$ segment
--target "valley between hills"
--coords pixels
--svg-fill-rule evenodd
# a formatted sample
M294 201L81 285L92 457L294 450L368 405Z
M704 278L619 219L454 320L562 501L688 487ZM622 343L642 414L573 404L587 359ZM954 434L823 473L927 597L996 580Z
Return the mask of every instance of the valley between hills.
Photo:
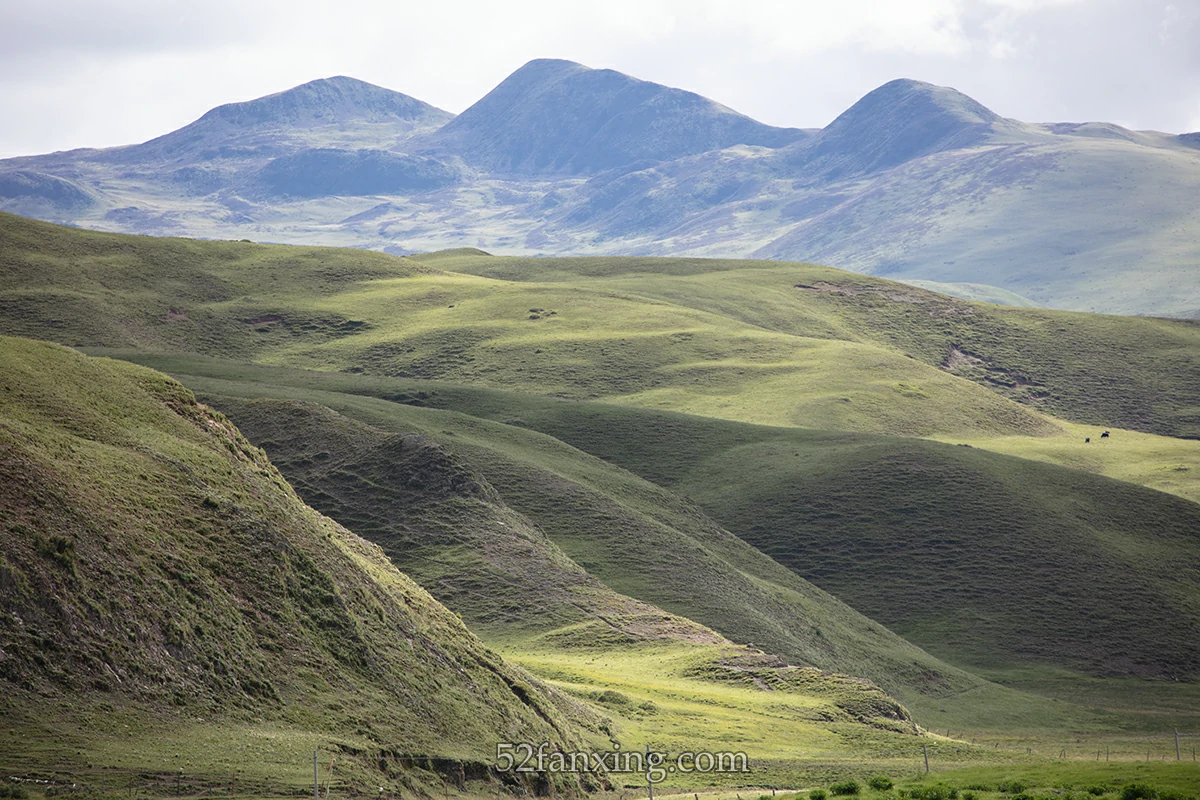
M83 230L0 212L0 765L6 796L298 796L312 791L314 750L331 793L393 797L640 796L646 775L607 770L508 772L496 769L498 743L545 742L550 751L743 752L749 773L670 773L654 792L803 799L814 789L918 800L1117 797L1130 784L1151 786L1160 800L1196 795L1200 770L1188 757L1200 728L1200 328L1195 321L994 305L875 276L801 262L670 256L501 257L471 247L400 256L368 250L140 236ZM737 125L733 132L776 148L811 135ZM551 166L583 170L605 163L574 155ZM441 134L448 143L471 141L466 122Z

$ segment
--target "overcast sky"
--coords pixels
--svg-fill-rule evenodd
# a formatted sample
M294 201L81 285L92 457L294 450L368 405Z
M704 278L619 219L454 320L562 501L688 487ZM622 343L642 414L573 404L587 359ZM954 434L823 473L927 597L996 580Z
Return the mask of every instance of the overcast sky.
M622 0L498 0L492 3L463 0L259 0L0 0L0 157L143 141L189 123L213 106L279 91L316 78L344 74L397 90L459 113L523 63L537 57L565 58L698 92L769 124L822 127L860 97L890 78L909 77L958 88L1003 115L1030 121L1104 121L1177 133L1200 129L1200 0Z

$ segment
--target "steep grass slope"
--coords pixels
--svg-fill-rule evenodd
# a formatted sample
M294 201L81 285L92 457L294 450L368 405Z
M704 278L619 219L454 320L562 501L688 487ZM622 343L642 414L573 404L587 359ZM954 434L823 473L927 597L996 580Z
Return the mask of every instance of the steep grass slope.
M424 435L389 433L313 404L274 400L241 401L216 395L211 400L246 428L309 503L383 548L390 560L471 623L472 629L515 638L545 635L566 627L582 638L581 626L590 628L596 643L612 637L621 642L661 639L725 645L723 638L693 622L617 594L583 570L526 518L506 506L498 492L463 458Z
M92 359L58 346L6 337L0 340L0 661L2 715L23 737L1 758L9 768L32 763L82 766L103 751L138 768L160 770L172 760L166 745L117 731L122 719L139 732L160 725L203 737L216 725L237 731L221 750L260 736L276 736L285 750L302 743L346 752L361 778L400 789L405 782L385 764L393 752L479 761L494 755L494 741L522 737L579 745L597 736L599 720L586 706L547 688L485 648L455 617L391 564L378 549L303 504L261 451L250 444L225 417L196 402L188 389L158 373L126 363Z

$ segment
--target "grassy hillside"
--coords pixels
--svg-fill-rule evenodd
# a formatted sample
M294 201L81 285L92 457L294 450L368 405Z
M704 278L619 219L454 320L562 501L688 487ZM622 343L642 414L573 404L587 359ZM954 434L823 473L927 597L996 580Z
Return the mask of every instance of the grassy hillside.
M593 630L598 641L611 638L621 642L660 639L719 644L728 643L709 629L616 593L584 571L527 519L506 506L501 496L467 460L422 434L387 432L310 403L266 399L243 401L224 396L206 398L233 418L259 444L309 503L384 549L390 560L468 621L474 630L517 639L546 634L561 628Z
M1198 330L1195 324L991 307L812 265L682 259L500 259L467 249L404 259L350 251L136 238L76 231L0 216L0 325L75 345L172 354L153 362L211 397L316 402L377 432L317 414L301 436L278 428L285 406L240 406L318 502L373 530L498 645L559 626L594 625L598 608L629 633L648 620L637 600L805 664L873 677L924 714L1003 713L1029 705L900 641L800 578L803 574L867 604L950 661L1000 671L1053 665L1105 675L1194 675L1195 611L1193 505L1098 475L1200 497L1200 444L1112 426L1113 438L1099 442L1100 424L1193 436L1196 420ZM387 520L387 512L408 490L366 497L389 480L427 473L449 480L453 497L423 500L421 531ZM527 588L561 598L583 593L581 604L510 611ZM771 549L793 572L748 547L726 528ZM519 567L531 547L543 581ZM1137 580L1140 593L1122 606L1123 580ZM1006 577L1003 585L971 577L964 567ZM916 435L974 445L970 448L904 438ZM1158 575L1153 559L1186 566ZM434 540L439 561L418 566ZM921 548L937 545L939 559L919 558ZM558 549L536 547L540 530ZM672 618L649 630L677 632ZM478 569L475 583L451 578ZM1024 460L979 452L988 447Z
M414 260L353 251L139 238L70 230L5 215L0 218L0 308L6 333L52 337L64 343L206 354L305 367L462 382L564 397L593 398L759 423L921 435L983 436L1054 433L1058 428L1035 409L1082 421L1177 435L1195 435L1200 329L1195 324L983 306L902 285L814 266L738 261L615 259L501 259L460 251Z
M1200 660L1193 644L1200 638L1200 508L1198 504L1114 481L1017 459L958 448L933 452L927 443L854 443L816 453L802 453L782 443L740 447L698 464L674 487L693 497L720 522L765 553L932 652L963 666L987 668L1028 661L1064 666L1093 674L1192 679L1200 675Z
M966 301L877 278L810 265L729 260L604 258L532 259L486 257L477 253L451 251L416 257L420 263L446 270L532 284L552 282L622 293L719 315L768 330L799 336L872 344L970 380L1033 408L1075 421L1116 426L1175 436L1200 437L1200 324L1188 321L1123 317L997 306ZM940 400L919 380L910 390L923 392L936 415L942 413ZM703 400L693 408L675 408L705 413ZM747 415L715 415L756 422ZM869 371L854 377L870 381ZM891 363L881 357L875 368ZM838 366L853 371L854 362Z
M549 742L552 749L600 747L739 750L749 753L752 773L679 777L685 787L844 774L867 761L879 768L911 761L917 731L903 706L863 679L797 667L607 590L577 568L451 454L419 437L391 435L311 406L256 400L241 410L312 446L342 478L321 485L370 493L391 506L386 531L452 525L458 542L430 530L425 542L391 540L397 561L415 544L435 587L458 600L514 582L489 613L519 618L514 626L482 619L507 650L553 681L554 689L488 650L453 616L365 541L300 502L269 461L225 418L166 376L131 364L87 357L54 345L4 337L0 342L0 526L0 578L4 588L0 635L4 751L0 766L8 774L67 775L91 792L107 777L108 785L158 795L174 788L169 776L184 771L188 793L221 791L227 776L258 796L303 793L312 749L335 756L340 792L430 793L431 783L468 781L467 794L497 791L482 783L498 742ZM598 786L605 776L530 776L531 792ZM508 522L536 553L518 552L503 536L470 528ZM946 763L970 763L970 749L931 742ZM641 782L641 775L613 772L608 780ZM462 547L486 550L483 568ZM984 762L1008 763L1010 753L983 755ZM384 511L383 506L357 502L355 512ZM484 605L462 603L473 622ZM556 586L555 570L576 582Z
M770 562L714 535L695 507L542 435L466 416L314 389L324 381L374 383L380 392L388 382L233 365L234 381L186 377L188 383L208 393L250 430L280 431L286 415L267 402L232 403L231 395L318 402L379 429L400 432L422 431L468 462L513 507L534 522L588 572L619 591L702 622L740 642L748 641L797 663L871 676L903 699L923 723L996 727L1054 727L1066 719L1063 707L1047 718L1042 703L984 683L919 653L885 645L886 630L871 623L857 625L824 596ZM913 487L929 495L940 491L941 469L955 464L955 455L987 456L974 450L913 441L750 426L616 407L529 399L529 413L522 417L511 396L503 414L514 424L575 430L579 444L653 475L659 482L677 481L696 464L720 464L721 454L749 443L801 449L813 463L856 447L892 448L893 455L913 446L926 448L928 482ZM386 498L399 495L382 480L389 472L372 463L371 448L330 447L331 437L307 434L286 440L272 433L273 448L315 504L330 500L306 478L319 462ZM453 574L459 557L421 565L401 548L394 554L412 573L438 579L428 585L454 607L461 601L467 620L497 646L527 648L530 630L515 617L499 625L485 613L489 605L502 607L522 583L493 592L481 603L458 592ZM1032 630L1009 618L997 629L1006 634L979 660L1003 680L1028 678L1001 673L1001 665L1043 663L1026 651L1010 649L1012 632ZM392 511L392 522L370 535L410 539L419 532L410 515ZM1169 625L1138 634L1153 650L1158 668L1159 636L1178 653ZM1063 654L1053 631L1033 630L1038 645L1054 651L1067 663L1079 663L1078 653ZM988 507L978 504L964 509L969 529L986 531ZM420 403L444 400L438 393L401 391L393 384L394 396ZM959 579L952 559L931 566L949 586ZM1111 613L1083 626L1111 640ZM1029 688L1065 697L1071 690L1062 682L1041 682ZM946 646L946 657L966 663L976 654ZM769 484L778 466L763 461L758 480ZM986 497L999 504L1008 498L1000 487L988 487ZM766 498L762 513L777 516L780 504ZM902 593L893 599L896 610L911 609ZM306 458L294 448L310 446L321 458ZM504 395L466 389L461 393L498 398ZM299 387L272 384L290 375ZM1129 633L1127 622L1117 613L1117 629ZM1079 720L1084 728L1113 723ZM931 635L928 646L936 648L946 642ZM1062 474L1087 479L1086 475L1059 469ZM1039 618L1055 623L1051 609ZM823 531L838 531L832 520ZM204 360L166 359L197 364Z
M462 612L492 641L528 638L528 633L595 617L588 597L574 598L568 611L554 608L555 594L548 595L544 619L528 624L511 607L527 600L523 583L548 579L535 575L486 592L458 594L460 582L472 587L480 578L471 563L480 557L459 552L458 542L443 543L436 530L422 530L420 509L398 514L403 487L394 485L388 466L374 459L372 451L391 434L422 432L467 462L502 498L580 566L611 589L708 626L741 643L751 642L797 663L878 679L886 688L918 702L931 674L944 683L966 689L980 681L929 657L766 558L709 520L682 498L544 435L451 412L417 408L375 399L278 386L189 378L190 383L252 432L258 432L314 503L333 512L340 506L330 495L352 478L366 501L353 504L380 510L363 527L446 601L462 603ZM376 442L364 451L340 434L347 423L303 407L287 414L308 417L304 425L336 423L317 434L288 435L281 429L283 410L269 402L234 402L234 396L320 403L373 429L360 432ZM439 553L434 561L405 544L405 539L421 536ZM477 547L485 546L467 529L456 536ZM620 610L612 607L603 614L621 629ZM316 473L310 465L318 460L331 466ZM485 547L496 551L495 534L489 536Z
M0 537L0 712L17 738L6 742L0 761L4 769L82 767L96 760L160 773L185 766L178 743L211 739L216 729L227 731L223 740L187 757L188 774L204 773L245 747L267 751L251 777L264 779L274 766L303 781L303 755L287 767L277 763L316 748L343 754L350 775L400 791L418 786L389 753L420 754L477 762L494 755L494 741L526 737L572 746L599 739L600 716L563 693L552 691L487 649L453 615L393 566L377 548L304 505L259 449L252 446L224 416L196 403L188 389L158 373L126 363L92 359L58 346L5 337L0 340ZM169 728L168 743L155 738Z
M543 433L694 499L712 518L781 563L947 660L974 669L997 670L1017 663L1057 665L1099 675L1187 676L1196 674L1192 642L1200 616L1191 565L1199 554L1200 504L1073 469L916 439L757 426L604 404L555 401L507 393L351 376L334 376L175 357L148 360L160 367L233 378L235 383L186 376L187 383L206 390L315 400L357 417L386 421L397 430L425 430L462 451L512 505L527 514L589 571L619 590L704 622L740 640L762 643L809 663L866 674L903 693L885 674L860 662L818 661L812 652L744 628L751 612L698 610L690 571L672 565L653 587L631 582L632 559L595 558L598 531L623 542L630 520L609 521L612 496L631 496L630 489L536 437L513 428L469 423L470 445L462 445L464 418L347 397L336 390L461 411ZM264 410L245 418L225 400L216 401L269 448L284 417ZM1077 446L1118 455L1127 443L1120 439ZM294 435L290 446L313 450L320 437ZM596 490L562 491L562 475ZM283 451L283 469L291 476L296 454ZM1164 558L1181 565L1167 573L1156 567ZM657 551L680 552L680 545L665 542ZM589 519L585 535L574 531L579 519ZM648 506L671 507L661 498ZM671 527L689 529L675 518Z
M194 356L159 355L119 349L89 348L88 352L131 360L172 374L274 384L383 398L404 404L451 410L541 431L594 455L608 459L659 483L664 474L677 475L679 470L662 472L659 464L686 464L695 458L751 442L792 437L799 441L831 436L833 431L765 426L592 401L577 401L436 381L301 370ZM932 438L1080 470L1144 486L1200 502L1200 442L1112 428L1110 439L1099 439L1100 427L1057 421L1058 433L1045 436L936 436ZM657 446L657 451L649 461L613 447L626 441L622 432L632 427Z

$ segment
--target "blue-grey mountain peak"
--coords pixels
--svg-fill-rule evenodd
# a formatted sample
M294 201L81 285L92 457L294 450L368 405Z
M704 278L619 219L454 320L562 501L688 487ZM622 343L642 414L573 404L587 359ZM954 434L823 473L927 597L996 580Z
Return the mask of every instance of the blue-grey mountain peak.
M987 137L1004 118L958 90L909 79L896 79L868 93L839 116L810 141L793 147L789 161L805 164L805 172L836 178L886 169L924 155L972 145Z
M779 147L808 137L802 130L767 126L695 93L640 80L610 69L592 69L569 60L539 59L527 63L428 140L430 148L459 155L474 167L499 174L591 174L641 161L665 161L740 144Z
M177 161L199 157L207 161L213 154L278 155L281 142L301 140L314 129L365 125L380 128L388 139L399 140L435 130L453 118L452 114L408 95L345 76L338 76L308 82L290 89L248 101L231 103L215 107L187 126L139 145L112 151L117 160L129 162L158 158Z

